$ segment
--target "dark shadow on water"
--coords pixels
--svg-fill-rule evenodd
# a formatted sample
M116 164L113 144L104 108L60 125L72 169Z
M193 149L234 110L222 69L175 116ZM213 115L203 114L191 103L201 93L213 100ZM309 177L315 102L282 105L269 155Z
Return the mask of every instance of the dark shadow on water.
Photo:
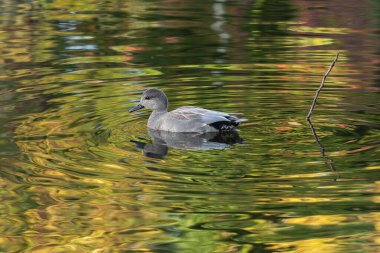
M153 158L162 159L168 154L169 148L192 150L220 150L229 148L232 145L238 143L242 143L242 139L236 131L229 132L213 133L179 133L160 131L148 129L149 136L153 139L151 143L146 143L133 140L131 142L135 143L138 148L142 149L144 155Z

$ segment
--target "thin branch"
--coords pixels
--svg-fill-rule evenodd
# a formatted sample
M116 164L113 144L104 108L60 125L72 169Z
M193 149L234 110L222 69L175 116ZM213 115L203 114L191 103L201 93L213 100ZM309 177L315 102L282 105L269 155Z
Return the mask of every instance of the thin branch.
M320 86L316 92L315 96L309 111L308 115L306 116L306 120L308 120L309 121L312 114L314 108L319 95L324 85L326 79L329 74L337 61L339 56L339 52L338 51L334 60L331 64L329 68L323 77Z

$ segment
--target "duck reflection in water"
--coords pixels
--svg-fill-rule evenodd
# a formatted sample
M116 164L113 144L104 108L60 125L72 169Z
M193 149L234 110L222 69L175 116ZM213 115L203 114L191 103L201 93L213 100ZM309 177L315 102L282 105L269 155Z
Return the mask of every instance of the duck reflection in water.
M144 155L152 158L163 159L168 153L169 148L183 149L190 150L216 150L227 149L232 145L237 143L241 143L244 141L240 137L237 131L221 132L197 133L187 133L171 132L148 129L149 136L153 139L151 143L146 143L137 141L133 141L138 148L142 149Z

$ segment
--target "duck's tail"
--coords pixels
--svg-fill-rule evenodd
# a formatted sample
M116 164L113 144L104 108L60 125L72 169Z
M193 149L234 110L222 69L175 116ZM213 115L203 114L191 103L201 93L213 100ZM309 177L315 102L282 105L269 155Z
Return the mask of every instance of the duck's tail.
M235 122L239 123L239 124L243 122L247 122L248 120L249 119L242 118L238 118Z

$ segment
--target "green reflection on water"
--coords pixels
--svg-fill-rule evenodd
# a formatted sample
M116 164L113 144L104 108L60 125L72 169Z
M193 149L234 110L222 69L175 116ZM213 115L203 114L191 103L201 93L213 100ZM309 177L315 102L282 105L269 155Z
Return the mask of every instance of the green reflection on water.
M174 2L168 1L41 1L4 1L0 3L0 64L0 185L0 252L341 252L377 252L379 223L379 87L377 35L379 21L373 4L347 1L309 3L284 1L227 2L217 1ZM250 120L242 126L238 136L187 137L159 136L149 133L145 127L148 111L130 115L127 110L147 87L161 87L169 95L171 108L184 105L194 105L212 109L241 113ZM340 60L329 77L313 116L313 125L328 158L321 157L320 148L304 119L315 90L338 48L342 54ZM333 162L336 171L332 171L329 162Z

